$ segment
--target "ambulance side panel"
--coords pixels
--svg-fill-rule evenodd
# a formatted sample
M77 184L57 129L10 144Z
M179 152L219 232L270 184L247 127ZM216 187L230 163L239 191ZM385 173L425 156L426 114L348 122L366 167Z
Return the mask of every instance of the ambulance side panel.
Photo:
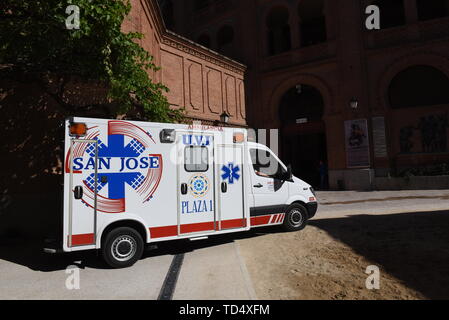
M182 234L180 218L178 212L180 204L179 157L177 143L161 143L160 134L162 129L171 129L198 136L211 135L214 141L211 152L213 162L218 143L233 146L233 128L218 132L214 129L207 131L192 129L184 125L162 124L97 119L73 118L73 122L86 124L88 128L86 137L69 137L69 121L66 121L64 193L64 208L63 247L64 251L99 249L104 232L111 226L115 226L126 221L133 221L141 226L147 243L192 237L198 234ZM237 146L237 166L242 162L239 174L241 183L232 190L235 194L242 194L240 203L230 204L228 198L224 207L230 220L241 220L242 224L222 228L219 219L220 187L224 179L229 180L224 174L223 167L215 166L211 163L211 171L218 170L208 178L215 189L213 195L215 213L213 234L250 230L249 207L253 201L250 193L246 142ZM75 199L75 187L81 187L83 191L82 199Z
M146 123L143 123L138 126L151 134L155 143L150 146L146 151L146 155L159 158L159 165L152 173L145 172L141 172L149 182L153 178L153 182L149 183L146 193L134 190L129 184L125 184L125 211L120 213L110 214L103 212L98 212L98 216L100 235L97 240L97 248L101 247L100 240L104 230L113 223L129 220L133 221L137 221L144 225L146 233L146 240L149 242L162 238L168 239L177 237L177 203L175 200L177 196L176 180L177 181L176 167L175 163L171 157L175 157L175 150L172 144L162 144L159 140L159 135L161 128L152 126Z
M137 123L109 120L76 118L72 121L86 123L88 128L88 135L77 140L96 140L98 144L98 151L99 157L94 161L91 153L81 148L72 151L73 138L68 136L68 129L66 135L66 171L64 179L65 186L64 217L64 251L72 251L93 249L101 247L101 236L106 227L115 222L129 220L138 222L143 226L146 234L147 241L153 237L165 237L167 232L158 230L160 226L175 226L177 222L176 215L170 213L176 212L176 184L176 168L173 161L168 159L173 145L161 144L159 140L160 128L147 123ZM81 215L80 207L91 208L89 220L95 221L96 227L92 225L92 232L80 234L74 229L70 237L70 225L77 221L91 229ZM76 182L84 188L83 200L76 200L72 190L74 177L80 177L82 181ZM95 193L94 178L93 162L97 164L97 193ZM74 169L71 174L69 164L71 160ZM73 246L73 238L77 245ZM91 185L85 182L92 181ZM67 121L66 127L70 126Z

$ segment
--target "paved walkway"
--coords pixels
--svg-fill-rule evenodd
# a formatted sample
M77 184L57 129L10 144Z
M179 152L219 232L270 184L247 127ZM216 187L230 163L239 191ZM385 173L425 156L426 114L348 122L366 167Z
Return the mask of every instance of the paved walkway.
M124 299L155 300L161 297L162 289L175 256L184 255L183 263L180 267L176 285L169 289L172 299L193 300L227 300L250 300L256 298L246 267L240 256L238 245L231 236L220 237L194 242L176 242L173 249L159 249L147 252L143 259L130 268L117 270L108 269L94 253L74 253L59 255L47 255L40 252L38 248L30 248L23 244L16 247L0 245L0 299L13 299L64 300L109 299L120 300ZM67 290L66 283L73 273L66 273L67 266L78 266L80 290Z
M215 247L200 249L186 255L176 288L174 296L174 300L188 300L192 299L201 300L250 300L257 299L248 272L239 252L239 245L234 242Z
M337 217L354 214L390 214L408 212L421 212L447 210L449 209L449 190L426 190L424 191L396 191L362 192L351 191L335 192L317 192L317 196L320 204L318 213L314 219L319 219Z

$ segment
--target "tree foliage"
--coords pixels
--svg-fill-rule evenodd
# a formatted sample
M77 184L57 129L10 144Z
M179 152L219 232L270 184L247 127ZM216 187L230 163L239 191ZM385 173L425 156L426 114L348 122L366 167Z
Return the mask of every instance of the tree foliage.
M168 122L181 118L181 112L171 110L163 92L168 90L163 84L152 82L147 73L158 70L153 61L153 57L138 44L138 40L143 38L142 33L124 33L121 26L132 8L128 0L1 0L0 9L0 64L7 64L13 66L14 70L29 74L53 74L67 81L75 77L99 81L107 86L109 93L108 98L112 105L121 106L114 110L118 113L124 113L136 107L143 110L143 118L147 120ZM66 26L67 13L66 8L70 5L77 5L80 9L80 29L68 30Z

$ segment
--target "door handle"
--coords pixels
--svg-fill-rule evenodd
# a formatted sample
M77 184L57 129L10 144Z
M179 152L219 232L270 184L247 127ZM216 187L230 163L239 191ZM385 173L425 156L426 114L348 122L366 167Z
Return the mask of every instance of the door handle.
M181 186L181 193L182 195L186 195L188 191L188 187L186 183L182 183Z
M221 189L222 193L226 193L227 191L227 184L226 182L222 182L221 187Z
M258 184L253 186L256 188L261 188L264 186L260 183Z
M77 200L81 200L83 197L83 187L81 186L76 186L74 189L74 198Z

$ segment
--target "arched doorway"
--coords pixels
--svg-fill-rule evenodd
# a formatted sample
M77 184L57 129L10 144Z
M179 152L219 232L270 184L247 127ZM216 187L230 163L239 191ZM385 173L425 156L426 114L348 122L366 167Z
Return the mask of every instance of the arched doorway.
M315 88L309 85L299 84L286 92L283 96L280 103L281 137L281 157L284 162L291 165L294 174L316 188L319 189L327 188L327 177L323 187L320 172L320 161L327 167L327 149L325 129L325 124L323 120L324 108L324 101L320 92ZM325 169L321 165L321 170Z

